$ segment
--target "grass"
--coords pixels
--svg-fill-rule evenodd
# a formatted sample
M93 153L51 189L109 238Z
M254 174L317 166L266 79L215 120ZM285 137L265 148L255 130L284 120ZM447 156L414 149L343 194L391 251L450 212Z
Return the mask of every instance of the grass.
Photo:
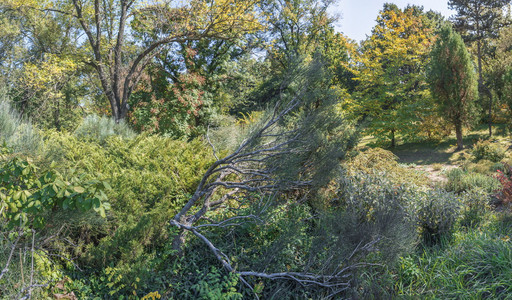
M391 273L393 280L392 294L400 299L512 299L512 213L508 210L498 211L490 208L479 209L481 223L464 228L463 217L458 220L453 239L444 241L438 246L419 246L417 251L401 258L397 267ZM468 188L479 185L480 181L491 180L497 168L503 167L503 163L512 163L511 139L505 125L494 126L492 141L499 143L507 149L505 158L498 163L483 159L477 160L472 153L473 145L480 140L489 139L487 125L482 125L464 135L464 149L456 152L456 139L454 135L438 141L406 142L390 150L399 158L399 162L410 166L417 170L429 171L429 177L435 175L444 177L446 181L441 187L447 188L456 181L452 178L446 178L447 174L454 174L458 172L466 176ZM364 137L360 145L364 147L381 147L373 137ZM491 186L487 194L491 195L496 188ZM488 200L477 198L486 202Z
M395 289L398 295L408 298L465 299L512 299L512 242L510 238L512 234L512 227L510 227L510 215L503 218L497 218L490 214L489 218L494 220L481 228L471 231L458 230L454 241L432 249L425 249L409 256L401 258L398 272L395 276L396 280Z

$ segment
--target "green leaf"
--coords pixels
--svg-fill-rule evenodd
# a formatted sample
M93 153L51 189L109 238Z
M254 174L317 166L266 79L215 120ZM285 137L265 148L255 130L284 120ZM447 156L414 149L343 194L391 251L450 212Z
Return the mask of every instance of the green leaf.
M85 191L86 190L82 187L80 186L76 186L72 189L77 193L84 193Z
M93 198L93 204L94 208L99 208L101 204L100 200L97 198Z
M105 181L101 182L103 183L103 187L108 190L112 189L109 183Z
M106 217L105 210L103 206L102 205L99 209L99 213L101 217L105 218Z
M69 208L70 200L71 199L67 198L63 201L62 206L62 208L66 210L67 209Z

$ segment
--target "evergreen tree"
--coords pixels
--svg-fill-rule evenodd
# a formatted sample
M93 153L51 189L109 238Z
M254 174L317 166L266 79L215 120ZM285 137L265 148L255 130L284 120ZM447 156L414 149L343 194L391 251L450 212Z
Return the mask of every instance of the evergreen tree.
M457 11L457 13L452 20L457 31L461 33L462 37L467 44L476 43L476 53L478 64L478 81L480 93L485 92L489 98L488 114L489 130L489 135L492 135L492 96L485 84L483 78L483 69L482 64L484 53L483 49L486 38L497 37L500 26L504 23L501 17L503 7L508 4L511 0L448 0L449 7Z
M431 59L428 71L428 78L430 85L432 94L439 104L440 112L455 126L457 141L457 150L463 149L462 128L467 125L474 115L474 102L478 95L476 73L470 56L460 35L452 30L451 25L445 25L441 30L438 38L431 53Z

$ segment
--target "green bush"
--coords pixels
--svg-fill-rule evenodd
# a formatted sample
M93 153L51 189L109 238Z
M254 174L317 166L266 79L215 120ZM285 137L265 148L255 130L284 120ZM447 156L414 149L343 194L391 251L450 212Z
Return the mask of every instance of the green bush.
M472 151L473 156L478 160L485 159L489 160L493 162L499 162L505 157L505 153L506 149L497 142L492 142L488 140L479 140L474 145Z
M463 192L460 196L461 203L463 204L462 217L460 223L463 227L474 228L481 224L485 217L490 210L490 195L485 191L481 189L476 188L471 190L467 192Z
M87 278L100 277L106 267L114 268L122 278L117 286L122 286L112 297L117 299L120 295L131 294L133 289L129 282L136 277L140 279L139 292L151 292L161 288L160 276L168 261L162 261L163 250L172 238L168 230L168 221L185 202L194 190L201 176L214 159L210 149L207 144L199 140L188 142L178 141L156 136L149 136L142 134L128 140L118 136L113 136L101 142L97 141L80 139L71 134L48 131L45 136L45 158L40 164L48 164L53 161L60 172L66 174L73 169L78 173L85 173L84 179L98 179L108 181L112 188L106 192L111 204L111 209L107 217L107 222L97 224L77 223L77 219L63 219L62 223L73 228L67 238L78 246L71 250L77 258L76 263L85 269L83 273L74 271L74 280L82 280L83 284L90 287L92 283ZM97 297L103 298L111 292L106 283L98 286L104 288L97 290L91 289Z
M365 174L375 176L386 176L393 184L401 184L423 186L427 185L430 182L425 174L418 171L399 164L398 161L398 157L390 151L379 148L371 148L359 153L354 157L348 160L345 164L348 175Z
M90 115L85 117L81 125L74 132L76 136L83 139L88 140L103 142L110 136L120 136L124 138L132 138L136 135L134 131L122 120L121 122L117 123L111 118L105 116L99 117L96 115Z
M464 191L469 191L476 188L481 189L490 194L498 190L501 186L498 179L494 177L478 173L474 173L463 170L459 168L454 168L446 173L448 180L445 186L446 190L451 191L456 193L460 193Z
M457 198L455 194L437 189L439 190L431 190L423 194L420 200L417 204L417 221L423 243L428 246L439 244L441 241L450 239L454 231L454 227L458 218L461 206L460 202Z

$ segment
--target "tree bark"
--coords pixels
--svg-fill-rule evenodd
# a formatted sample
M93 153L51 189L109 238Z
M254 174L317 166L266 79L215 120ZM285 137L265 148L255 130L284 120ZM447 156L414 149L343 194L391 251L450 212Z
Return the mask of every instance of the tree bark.
M176 254L177 256L181 256L183 252L182 246L184 245L185 241L185 237L186 231L182 229L180 229L180 231L174 238L172 242L172 249L176 251L177 251Z
M396 145L395 130L393 130L395 129L391 130L391 148L395 148Z
M489 135L491 138L492 134L492 103L493 99L492 98L492 94L491 96L489 92L489 102L488 115L488 119Z
M456 134L457 143L457 147L456 151L459 151L463 149L464 148L463 143L462 126L461 124L455 124Z

